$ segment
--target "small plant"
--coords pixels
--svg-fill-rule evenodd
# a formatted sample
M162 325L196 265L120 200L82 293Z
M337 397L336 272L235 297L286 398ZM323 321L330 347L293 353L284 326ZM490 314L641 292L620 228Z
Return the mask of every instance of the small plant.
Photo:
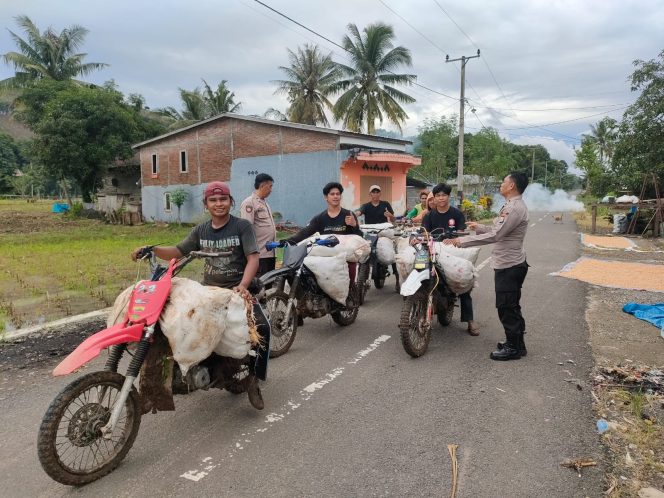
M71 207L69 211L69 216L73 218L81 218L84 210L84 205L80 202L74 202Z
M469 220L476 220L476 207L469 199L464 199L462 202L460 207L465 216Z
M172 203L176 205L178 212L177 216L177 220L178 224L181 224L181 206L185 203L189 196L188 192L184 188L179 188L170 192L170 199Z

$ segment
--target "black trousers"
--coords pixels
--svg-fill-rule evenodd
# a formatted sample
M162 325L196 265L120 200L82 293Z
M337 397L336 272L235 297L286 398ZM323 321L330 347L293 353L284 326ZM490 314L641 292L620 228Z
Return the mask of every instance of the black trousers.
M523 263L504 269L496 269L494 277L496 298L496 306L500 320L504 328L507 341L513 346L517 347L522 339L525 331L525 321L523 317L520 304L521 290L524 281L528 271L528 264L524 261Z
M261 380L265 381L267 378L267 369L269 357L271 328L270 324L260 304L254 299L253 310L257 330L261 338L261 342L259 346L255 348L256 356L252 364L252 373Z
M473 307L472 299L471 295L471 291L459 295L459 299L461 315L460 322L468 322L474 320Z
M264 258L259 258L259 267L257 272L256 277L263 275L266 273L275 269L276 257L268 257Z

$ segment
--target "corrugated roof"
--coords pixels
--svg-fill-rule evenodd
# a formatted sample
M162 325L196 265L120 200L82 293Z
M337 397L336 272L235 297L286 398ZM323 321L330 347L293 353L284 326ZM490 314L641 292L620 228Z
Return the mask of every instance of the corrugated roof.
M258 116L246 116L233 113L224 113L213 117L153 138L133 145L132 148L137 149L149 144L166 139L189 130L226 118L231 119L235 119L271 125L337 135L347 137L354 137L373 140L381 142L403 145L413 144L411 141L399 139L382 137L378 136L320 127L284 121L280 121L257 117Z

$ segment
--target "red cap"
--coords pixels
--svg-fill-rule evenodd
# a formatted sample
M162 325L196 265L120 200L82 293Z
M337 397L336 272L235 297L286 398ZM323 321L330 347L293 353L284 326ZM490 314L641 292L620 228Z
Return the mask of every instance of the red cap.
M213 181L208 184L205 189L204 194L204 199L207 200L207 198L213 195L231 195L230 188L226 183L218 181Z

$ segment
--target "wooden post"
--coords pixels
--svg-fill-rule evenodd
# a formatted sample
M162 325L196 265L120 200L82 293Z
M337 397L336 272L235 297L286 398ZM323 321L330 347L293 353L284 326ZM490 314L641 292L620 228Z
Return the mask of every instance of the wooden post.
M591 207L592 217L592 221L591 234L595 234L596 232L596 226L597 210L597 206L598 205L594 204Z

